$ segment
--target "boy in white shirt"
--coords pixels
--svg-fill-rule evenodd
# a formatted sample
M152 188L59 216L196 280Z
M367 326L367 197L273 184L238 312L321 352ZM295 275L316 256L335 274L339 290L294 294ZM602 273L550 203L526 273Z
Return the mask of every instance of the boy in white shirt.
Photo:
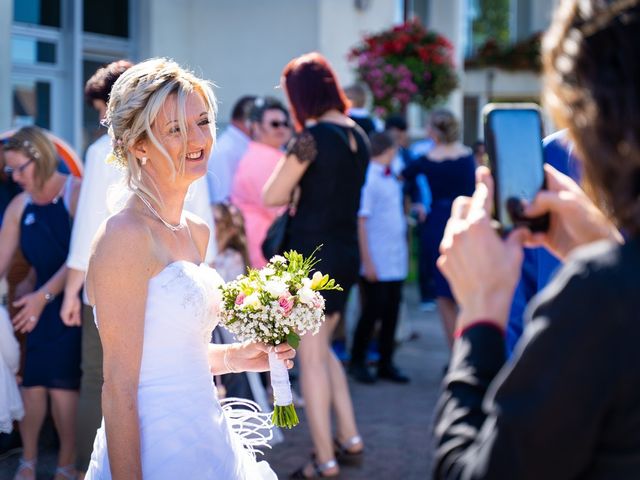
M403 284L408 272L408 246L406 218L404 212L402 182L392 173L391 164L396 154L396 148L389 133L376 133L370 138L372 157L362 191L360 209L358 213L359 240L361 260L361 280L362 312L354 335L349 372L355 380L364 383L373 383L377 380L366 367L366 354L373 330L377 320L381 321L379 344L380 359L378 364L377 377L399 383L407 383L410 379L393 365L394 342Z

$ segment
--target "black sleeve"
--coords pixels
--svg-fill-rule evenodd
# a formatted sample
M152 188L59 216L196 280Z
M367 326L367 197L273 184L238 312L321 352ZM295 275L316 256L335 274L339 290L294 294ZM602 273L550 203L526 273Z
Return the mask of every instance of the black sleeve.
M611 302L606 301L584 271L565 267L558 279L539 297L513 361L504 366L504 339L494 328L481 325L470 327L455 343L450 367L438 407L434 434L435 448L434 479L565 479L578 477L589 465L603 418L613 395L617 364L613 350L616 342L605 321Z
M317 146L316 141L311 132L305 129L299 134L292 138L287 146L286 155L294 155L302 163L314 161L317 155Z

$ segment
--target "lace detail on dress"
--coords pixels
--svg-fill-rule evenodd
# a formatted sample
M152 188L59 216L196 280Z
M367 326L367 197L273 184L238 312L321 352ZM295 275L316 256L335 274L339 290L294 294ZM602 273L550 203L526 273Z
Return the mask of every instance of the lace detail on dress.
M317 156L317 151L316 142L312 134L309 131L305 130L290 141L287 150L287 155L291 154L295 155L300 162L311 162L315 160Z
M180 302L181 306L192 314L194 318L199 320L203 341L209 344L211 337L211 332L218 322L219 306L222 298L219 288L223 281L218 273L204 264L198 266L194 264L187 264L198 269L198 275L190 274L188 269L179 268L183 262L176 262L167 266L166 269L175 271L174 275L169 276L159 287L169 296L176 291L184 292Z

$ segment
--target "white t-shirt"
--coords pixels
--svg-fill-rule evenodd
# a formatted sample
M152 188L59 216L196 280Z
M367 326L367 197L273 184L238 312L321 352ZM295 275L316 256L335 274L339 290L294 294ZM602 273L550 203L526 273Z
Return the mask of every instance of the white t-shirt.
M84 171L71 237L71 243L67 263L67 267L86 272L88 265L93 237L104 220L110 216L107 200L107 195L111 186L120 183L123 177L124 171L106 162L106 158L111 152L111 141L109 135L104 135L89 146L86 155Z
M385 174L385 166L370 161L361 195L361 201L358 216L366 218L366 227L369 250L379 281L396 281L405 279L408 272L408 258L407 225L403 207L403 201L402 184L393 173Z

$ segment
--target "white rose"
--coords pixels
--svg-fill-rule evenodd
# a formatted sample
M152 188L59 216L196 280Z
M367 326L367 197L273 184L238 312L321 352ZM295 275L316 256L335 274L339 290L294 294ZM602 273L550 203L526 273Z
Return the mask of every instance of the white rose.
M272 297L278 298L282 295L288 290L287 285L283 282L279 280L270 280L265 283L264 288Z
M258 308L262 307L260 299L256 291L244 298L242 305L244 308L250 307L254 308Z
M286 263L286 259L282 256L278 255L274 255L270 260L270 263L274 263L272 264L279 263Z
M261 279L265 280L270 276L276 274L275 270L271 267L264 267L264 268L260 270L259 275Z
M308 286L304 286L298 290L297 295L300 302L306 305L313 305L314 300L315 296L315 292Z

